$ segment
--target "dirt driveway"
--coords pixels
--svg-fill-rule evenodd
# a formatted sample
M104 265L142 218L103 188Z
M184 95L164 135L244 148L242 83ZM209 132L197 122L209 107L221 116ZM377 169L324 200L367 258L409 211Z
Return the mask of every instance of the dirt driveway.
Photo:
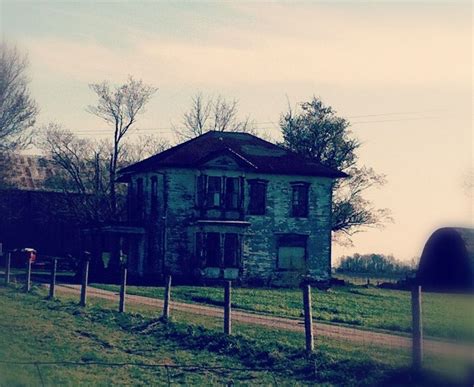
M340 340L345 340L368 345L372 345L410 350L411 344L411 338L409 337L386 333L352 328L338 325L317 322L313 324L316 340L319 335ZM232 309L232 321L241 323L259 325L269 328L274 328L297 332L305 332L302 319L292 319L246 312L236 309ZM466 345L435 340L424 339L424 350L429 353L469 358L474 361L474 347ZM172 301L170 308L181 312L212 317L223 318L223 308ZM126 295L126 302L139 305L155 306L159 311L163 306L163 300L154 298L134 295ZM117 302L119 297L118 293L100 289L88 287L88 297L95 297ZM80 291L80 285L57 285L58 292L78 295Z

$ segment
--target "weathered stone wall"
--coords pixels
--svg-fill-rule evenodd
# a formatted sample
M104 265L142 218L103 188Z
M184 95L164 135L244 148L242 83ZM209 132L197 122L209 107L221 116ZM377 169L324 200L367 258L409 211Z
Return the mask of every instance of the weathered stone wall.
M195 249L194 233L196 232L196 222L201 216L196 204L196 178L200 173L222 176L242 176L246 179L263 179L268 181L267 190L266 215L245 215L244 220L251 224L241 231L244 235L243 242L241 276L244 281L258 280L266 284L282 284L290 282L298 283L302 274L277 271L277 235L281 233L293 233L307 235L307 274L318 280L326 280L330 279L331 234L330 230L331 216L331 198L332 180L326 178L245 173L237 169L236 165L229 165L225 168L215 169L215 165L209 165L208 169L194 170L167 168L154 173L138 174L132 177L135 182L138 177L144 178L144 196L146 204L146 214L150 214L151 198L151 176L158 176L159 215L154 219L147 218L148 230L154 233L162 233L160 237L152 238L154 243L146 242L146 265L145 272L150 271L159 275L164 270L187 277L192 274ZM307 218L291 218L291 182L309 182L309 214ZM244 208L248 209L249 186L245 181L244 188Z
M308 235L307 250L307 264L308 274L315 279L328 280L330 276L330 257L331 237L330 233L331 213L331 179L294 176L263 175L248 175L248 178L260 178L268 180L266 215L262 216L247 216L246 218L251 224L247 231L244 244L244 273L247 278L266 278L270 283L291 280L291 273L276 271L277 247L276 234L292 233ZM309 214L307 218L297 218L291 217L291 196L292 190L290 182L303 181L310 183L309 190ZM248 186L245 195L248 201Z

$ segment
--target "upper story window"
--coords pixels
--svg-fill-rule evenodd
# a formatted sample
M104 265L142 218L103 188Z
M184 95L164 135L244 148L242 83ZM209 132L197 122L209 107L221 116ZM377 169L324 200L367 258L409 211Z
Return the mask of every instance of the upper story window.
M235 210L240 208L241 202L241 197L240 178L236 177L210 176L199 175L197 182L197 203L199 207L212 208L222 208L230 210Z
M157 178L158 177L155 176L151 177L151 214L155 216L158 210L158 183Z
M227 177L225 180L225 205L226 209L238 209L239 207L240 195L239 178L231 177Z
M220 207L221 203L221 199L222 181L221 177L209 176L207 180L207 184L206 207Z
M300 182L296 183L292 183L292 195L291 206L292 204L291 212L291 216L296 217L307 217L308 215L309 184L304 182Z
M249 196L248 213L252 215L264 215L266 210L266 200L267 182L262 180L249 180Z
M127 216L129 220L132 220L134 215L135 197L134 187L133 180L131 180L128 184L127 206Z
M136 198L135 196L136 204L136 213L135 215L137 220L143 220L144 212L144 183L143 178L138 178L136 181Z

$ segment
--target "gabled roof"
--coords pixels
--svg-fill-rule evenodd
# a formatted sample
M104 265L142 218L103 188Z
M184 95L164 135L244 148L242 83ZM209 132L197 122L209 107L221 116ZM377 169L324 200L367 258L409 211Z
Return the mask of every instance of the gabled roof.
M225 153L232 157L246 170L262 173L287 175L318 176L334 178L348 177L345 173L326 166L247 133L211 131L200 136L164 151L156 155L124 168L119 171L123 179L130 174L151 171L157 168L167 167L190 168L199 168L204 162Z

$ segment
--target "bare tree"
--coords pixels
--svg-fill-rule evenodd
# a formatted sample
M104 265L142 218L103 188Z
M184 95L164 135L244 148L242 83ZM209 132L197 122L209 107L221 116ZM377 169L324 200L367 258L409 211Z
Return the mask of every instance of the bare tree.
M109 168L110 190L110 200L112 211L115 212L117 208L116 189L116 176L120 154L122 150L122 141L124 137L136 122L140 113L143 113L145 106L151 98L157 89L149 85L144 84L141 80L136 80L132 77L129 77L127 82L121 86L112 87L108 82L104 82L90 85L90 87L96 94L98 98L97 105L88 107L89 112L99 117L112 126L113 130L113 140Z
M110 152L110 145L104 142L98 142L87 139L79 138L70 131L56 124L52 123L41 129L38 145L46 155L61 172L52 177L55 181L51 183L64 192L70 209L79 221L88 222L99 222L111 217L112 211L109 199L110 184L108 171Z
M254 133L255 129L253 124L248 117L242 120L238 116L238 100L227 101L223 96L211 97L205 97L201 92L192 97L191 107L183 116L183 128L177 128L176 130L179 142L191 139L201 135L209 131L218 131L245 132Z
M29 91L28 86L29 81L26 76L28 61L26 56L21 55L15 47L9 47L4 43L0 43L0 151L14 150L18 148L28 145L31 139L31 130L35 122L38 112L38 108Z
M171 147L170 142L156 135L141 135L134 139L129 141L123 144L122 151L122 156L123 164L126 165L134 163L159 153Z
M61 172L53 176L50 184L64 192L70 210L79 221L89 223L93 222L97 223L111 220L124 214L126 193L122 186L116 187L116 209L112 207L110 192L112 185L109 169L113 152L113 145L111 141L105 140L97 141L78 137L72 132L55 123L51 123L40 130L40 135L36 144ZM169 143L154 135L145 135L133 140L129 139L121 145L117 167L121 168L162 151L169 147Z

